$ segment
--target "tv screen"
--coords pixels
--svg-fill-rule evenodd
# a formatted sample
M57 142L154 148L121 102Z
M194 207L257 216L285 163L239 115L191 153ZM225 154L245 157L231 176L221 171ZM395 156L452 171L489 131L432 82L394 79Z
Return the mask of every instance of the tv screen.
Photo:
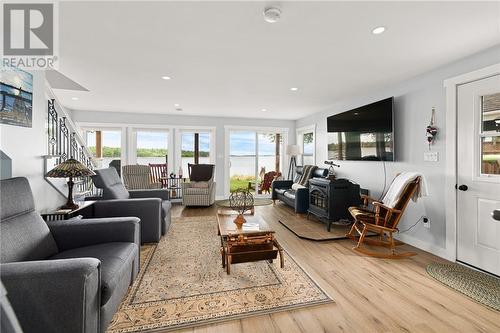
M328 117L327 119L328 139L328 159L337 160L385 161L394 161L393 103L393 97Z

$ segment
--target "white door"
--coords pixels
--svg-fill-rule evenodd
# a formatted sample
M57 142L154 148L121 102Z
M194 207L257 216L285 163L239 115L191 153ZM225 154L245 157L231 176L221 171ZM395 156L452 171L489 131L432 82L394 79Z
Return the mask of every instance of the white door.
M500 276L500 221L493 219L492 214L493 210L500 209L500 74L492 77L465 84L458 87L457 150L457 237L457 260Z

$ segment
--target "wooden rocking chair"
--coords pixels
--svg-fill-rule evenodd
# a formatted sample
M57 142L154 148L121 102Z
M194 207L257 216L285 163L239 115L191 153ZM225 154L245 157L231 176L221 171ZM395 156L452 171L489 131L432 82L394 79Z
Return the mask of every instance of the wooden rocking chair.
M414 252L397 253L395 247L404 243L394 240L393 233L398 231L397 226L404 211L410 200L418 189L421 179L418 177L411 182L407 184L399 199L393 208L387 206L367 196L362 195L365 207L350 207L349 211L354 218L354 222L349 232L346 236L358 242L353 250L372 257L397 259L410 257L418 254ZM364 243L371 245L386 247L390 249L390 253L379 253L370 251L361 245ZM372 239L372 237L365 238L368 232L373 232L379 235L378 239ZM373 211L367 208L370 203L374 207ZM391 187L395 184L393 180Z
M167 176L167 163L153 164L150 163L149 165L151 172L151 177L153 182L158 182L162 184L162 188L167 188L168 186L167 181L168 183Z

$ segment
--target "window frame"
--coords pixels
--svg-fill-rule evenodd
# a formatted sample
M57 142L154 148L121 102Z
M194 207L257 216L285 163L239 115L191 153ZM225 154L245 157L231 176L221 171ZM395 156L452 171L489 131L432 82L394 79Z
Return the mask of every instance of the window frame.
M300 147L302 152L304 152L304 145L303 138L304 134L309 133L313 133L313 143L312 141L313 149L313 155L312 153L313 161L313 165L317 165L316 160L316 124L311 124L313 125L304 126L296 129L296 141L297 143ZM301 166L302 165L304 165L304 155L303 153L300 157Z
M172 128L158 127L134 127L129 127L130 136L129 134L128 157L128 164L137 164L137 132L154 132L167 133L167 149L168 153L167 168L172 165L174 161L173 152L174 152L173 147Z

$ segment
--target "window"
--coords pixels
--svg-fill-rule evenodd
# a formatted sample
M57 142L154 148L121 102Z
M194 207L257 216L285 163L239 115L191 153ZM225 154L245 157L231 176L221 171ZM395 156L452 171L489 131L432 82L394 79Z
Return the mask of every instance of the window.
M271 181L265 181L265 175L268 174L267 178L272 177L276 178L281 177L283 141L283 135L281 132L271 131L260 132L242 129L244 130L233 130L229 131L229 191L232 192L238 189L247 189L257 195L269 195Z
M188 175L188 164L207 164L211 163L210 149L211 147L211 132L207 131L181 131L181 166L183 175Z
M92 155L95 164L97 168L107 168L116 165L120 166L121 162L122 149L121 148L121 130L107 130L94 129L84 131L87 144L87 147Z
M312 132L307 132L302 135L303 155L302 154L303 161L303 165L314 165L315 163L314 150L314 133Z
M310 126L310 127L298 129L297 132L297 143L301 146L303 154L302 155L302 165L315 165L315 126Z
M500 93L493 94L487 95L481 97L481 127L480 132L481 141L480 145L481 151L481 174L488 175L500 175Z
M154 130L136 130L136 163L141 165L156 164L165 164L168 160L168 145L169 135L168 131Z

